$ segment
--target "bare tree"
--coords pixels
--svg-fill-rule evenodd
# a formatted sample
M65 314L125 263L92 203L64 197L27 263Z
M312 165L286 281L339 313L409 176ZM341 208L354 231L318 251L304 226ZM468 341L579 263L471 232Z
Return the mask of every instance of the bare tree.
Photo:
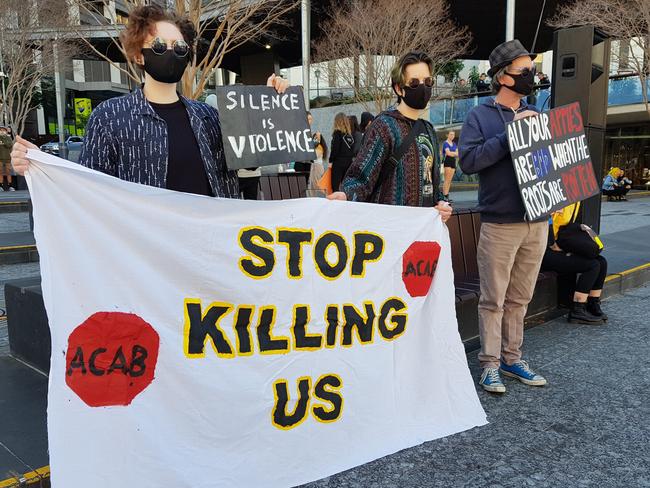
M1 81L4 86L1 92L3 113L15 133L23 133L29 112L38 106L41 95L41 82L43 78L52 74L57 63L62 64L79 48L74 43L62 41L57 43L57 57L53 51L54 42L50 39L45 40L36 33L47 27L53 31L66 28L67 16L62 15L61 7L64 0L1 0L0 5L0 56L4 75Z
M650 68L650 0L578 0L570 4L563 6L549 23L553 27L562 28L586 25L591 25L599 29L613 39L623 42L623 48L612 49L611 56L613 60L618 61L618 65L630 68L638 75L646 111L650 112L646 87Z
M188 67L182 81L182 91L185 96L196 99L200 96L214 70L220 66L227 54L247 43L261 43L263 39L280 38L279 28L288 24L288 14L298 6L299 0L172 0L173 7L178 14L187 16L197 28L198 38L197 54ZM105 25L114 45L121 52L124 59L128 59L119 38L114 35L114 28L118 23L115 11L111 12L104 5L88 0L70 0L79 9L94 17L97 25ZM100 51L88 40L88 46L98 57L109 62L126 73L136 83L141 83L141 75L137 67L129 61L126 68L110 59L106 53ZM123 0L129 11L147 2L143 0Z
M353 89L355 101L362 103L366 110L379 112L386 109L391 102L390 72L397 56L413 50L422 50L432 57L435 66L440 66L468 49L471 39L468 29L457 25L449 18L449 8L446 0L349 0L332 9L332 13L322 28L324 35L315 44L315 62L328 62L328 70L334 70L337 76Z

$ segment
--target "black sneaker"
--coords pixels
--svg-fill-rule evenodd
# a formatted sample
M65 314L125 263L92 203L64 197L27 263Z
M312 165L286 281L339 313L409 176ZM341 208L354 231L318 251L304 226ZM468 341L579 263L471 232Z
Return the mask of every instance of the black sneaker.
M597 317L606 322L608 321L608 317L603 311L601 307L601 302L600 297L592 297L588 297L586 309L589 313Z
M587 310L587 303L573 302L571 309L568 316L568 321L571 323L575 323L591 325L599 325L603 323L603 319L592 314Z

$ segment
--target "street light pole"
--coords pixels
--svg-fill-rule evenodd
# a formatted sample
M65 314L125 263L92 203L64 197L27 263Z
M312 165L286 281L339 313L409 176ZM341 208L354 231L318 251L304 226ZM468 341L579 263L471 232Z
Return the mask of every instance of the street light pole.
M506 41L514 40L515 30L515 6L516 0L507 0L506 11Z
M310 0L301 0L301 33L302 55L302 64L303 86L306 110L309 110L310 106L310 79L309 81L310 72Z
M317 83L317 97L318 99L320 95L319 92L319 77L320 79L321 71L318 69L316 69L314 73L316 77Z
M62 82L61 71L59 61L58 42L55 36L53 44L54 67L55 89L58 131L59 151L59 157L63 158L67 158L67 152L65 149L65 138L64 115L64 107L63 103L62 90L64 90L64 86Z

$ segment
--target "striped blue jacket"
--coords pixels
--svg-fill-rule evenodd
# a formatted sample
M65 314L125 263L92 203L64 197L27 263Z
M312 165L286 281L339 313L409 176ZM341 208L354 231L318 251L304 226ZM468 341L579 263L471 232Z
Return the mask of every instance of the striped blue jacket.
M137 88L131 94L106 100L95 109L89 119L79 161L82 165L117 177L127 181L163 188L166 186L168 155L168 141L167 126L164 120L158 116L144 96L141 88ZM180 96L187 110L191 126L195 135L209 182L215 196L231 198L240 198L236 172L227 169L224 153L218 111L206 104Z

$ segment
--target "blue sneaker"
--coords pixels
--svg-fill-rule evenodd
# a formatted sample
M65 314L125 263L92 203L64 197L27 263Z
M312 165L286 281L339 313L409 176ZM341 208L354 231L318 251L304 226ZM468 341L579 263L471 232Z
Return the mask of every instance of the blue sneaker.
M506 388L501 379L498 368L484 368L479 383L486 391L494 393L505 393Z
M547 380L545 378L531 370L526 361L521 360L511 365L507 365L502 360L500 367L500 372L506 376L515 378L525 384L533 386L543 386L547 384Z

